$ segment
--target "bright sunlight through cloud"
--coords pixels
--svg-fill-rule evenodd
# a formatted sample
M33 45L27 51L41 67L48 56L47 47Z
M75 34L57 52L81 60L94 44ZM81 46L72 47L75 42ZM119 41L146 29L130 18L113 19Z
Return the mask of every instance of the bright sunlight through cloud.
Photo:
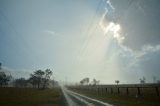
M100 21L100 26L102 29L105 35L107 34L111 35L114 35L112 36L118 40L118 42L120 42L125 38L120 35L121 28L120 24L117 24L113 22L109 22L106 26L101 22ZM109 34L109 33L110 33L111 34Z

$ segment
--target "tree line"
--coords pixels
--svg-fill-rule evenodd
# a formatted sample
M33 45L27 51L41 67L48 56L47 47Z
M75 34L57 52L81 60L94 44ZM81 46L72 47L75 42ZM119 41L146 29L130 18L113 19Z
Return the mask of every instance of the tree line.
M89 81L91 80L87 77L85 78L84 78L80 81L80 85L97 85L101 82L100 81L95 79L94 77L92 81Z
M16 87L31 87L40 89L44 89L47 88L50 83L55 84L53 83L58 83L53 80L51 80L51 77L53 73L52 70L48 69L45 70L44 71L42 70L37 70L30 74L30 77L27 79L23 78L19 78L12 81L12 85ZM7 87L9 83L14 78L10 75L7 75L6 73L2 71L2 65L0 62L0 87Z

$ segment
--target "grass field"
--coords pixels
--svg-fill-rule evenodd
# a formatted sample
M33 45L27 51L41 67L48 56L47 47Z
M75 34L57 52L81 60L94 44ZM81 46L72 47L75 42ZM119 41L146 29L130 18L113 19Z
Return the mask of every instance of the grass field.
M101 100L105 102L107 102L115 105L116 106L160 106L160 96L152 95L145 96L147 95L145 95L137 97L132 95L131 96L123 95L114 94L106 93L98 93L93 91L83 90L74 89L74 91L90 97L93 98Z
M43 90L28 88L0 88L0 106L58 106L59 104L60 99L62 94L61 93L60 89L49 89Z

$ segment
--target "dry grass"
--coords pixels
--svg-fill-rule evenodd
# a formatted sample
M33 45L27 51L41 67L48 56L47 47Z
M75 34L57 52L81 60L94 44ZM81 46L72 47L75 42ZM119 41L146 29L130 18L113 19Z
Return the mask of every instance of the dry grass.
M97 91L87 90L82 90L74 89L74 91L79 93L83 94L92 98L95 98L103 101L106 102L113 104L116 106L160 106L160 96L153 95L152 93L148 92L148 89L144 90L143 89L143 94L145 94L137 97L135 93L133 96L133 93L134 92L136 92L133 88L133 92L131 90L130 88L130 93L132 93L132 95L129 95L129 96L122 94L124 93L118 94L116 92L112 94L110 93L104 93L106 92L100 93L95 92Z
M42 90L27 88L0 88L0 106L57 106L59 103L59 98L60 100L61 93L60 89L50 89Z

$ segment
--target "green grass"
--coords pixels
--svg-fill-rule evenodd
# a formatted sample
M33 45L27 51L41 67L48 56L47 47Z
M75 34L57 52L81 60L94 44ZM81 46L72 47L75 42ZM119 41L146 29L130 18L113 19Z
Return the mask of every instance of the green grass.
M62 93L61 95L61 90L59 89L49 89L43 90L28 88L0 88L0 106L57 106L59 104L59 100L60 100Z
M108 93L98 94L97 92L84 90L74 90L74 91L90 97L93 98L98 99L105 102L113 104L117 106L160 106L160 97L155 95L143 96L141 96L137 97L132 95L130 96L124 95L112 94Z

